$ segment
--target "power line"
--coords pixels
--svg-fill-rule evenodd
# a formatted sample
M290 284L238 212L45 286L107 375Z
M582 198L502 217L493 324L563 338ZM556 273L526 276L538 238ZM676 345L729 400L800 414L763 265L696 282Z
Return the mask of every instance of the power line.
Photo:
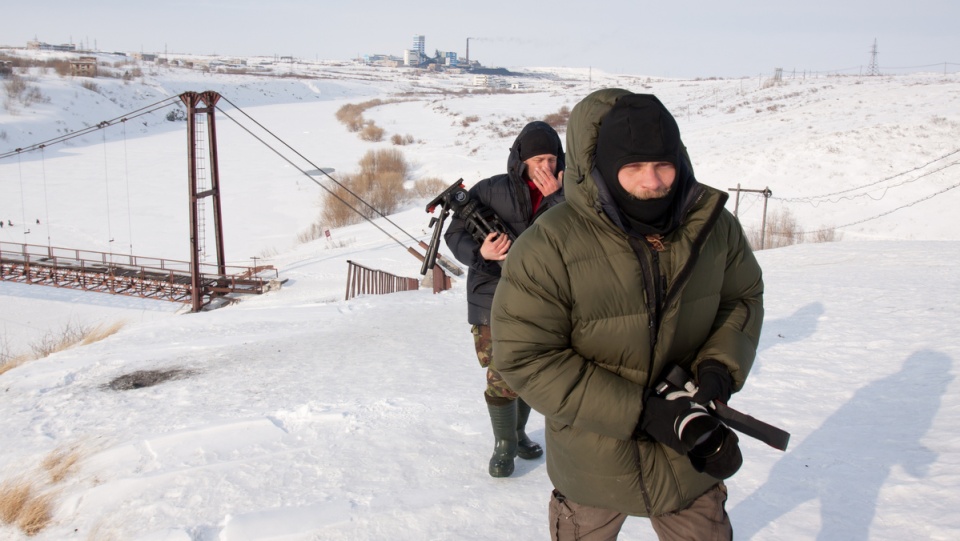
M826 199L836 196L870 187L925 168L939 161L943 160L960 152L960 148L944 155L918 166L866 184L838 191L820 195L789 198L773 198L784 202L793 203L804 202L813 204L813 201ZM953 166L960 162L952 162L940 168L922 175L915 180L943 170ZM835 201L828 201L835 203L845 198L842 198ZM907 181L901 184L911 181Z
M941 62L939 63L931 64L915 66L887 67L883 69L914 69L932 67L936 67L949 65L953 65L960 66L960 63L946 62Z
M884 212L875 216L867 218L839 226L835 226L831 229L803 232L804 235L816 233L827 232L833 229L841 229L871 221L893 213L899 210L910 207L927 200L942 194L955 188L960 187L960 182L934 193L914 201Z
M878 201L882 200L890 189L918 181L926 177L940 172L946 169L957 165L960 161L951 163L939 168L920 175L915 178L905 180L901 182L884 187L883 192L879 197L873 197L870 193L866 193L850 196L846 196L838 198L835 200L822 201L825 203L838 203L845 200L853 200L858 198L867 197L874 201ZM820 203L816 203L810 202L813 207L819 207Z

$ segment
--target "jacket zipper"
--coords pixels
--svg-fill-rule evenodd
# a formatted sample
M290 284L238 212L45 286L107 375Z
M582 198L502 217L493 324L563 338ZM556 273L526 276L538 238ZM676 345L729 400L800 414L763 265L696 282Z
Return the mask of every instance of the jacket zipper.
M697 238L693 242L690 256L672 287L667 292L667 279L660 273L658 252L646 241L641 243L639 239L628 235L627 239L640 263L644 280L645 300L650 315L648 327L650 334L650 358L652 367L663 310L678 296L683 284L688 280L699 255L700 248L722 212L723 206L721 203L714 209ZM652 507L642 471L642 461L638 448L638 460L637 467L639 486L648 514ZM651 370L648 374L647 388L651 386L650 378L654 377ZM645 256L645 252L650 254L650 261Z

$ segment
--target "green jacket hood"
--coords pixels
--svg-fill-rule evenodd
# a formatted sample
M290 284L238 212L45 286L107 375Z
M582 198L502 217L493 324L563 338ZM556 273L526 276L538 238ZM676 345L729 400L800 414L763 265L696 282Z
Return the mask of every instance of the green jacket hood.
M625 96L640 96L627 90L615 88L594 91L578 103L571 112L567 133L567 160L564 175L564 189L568 202L583 214L596 217L603 213L620 229L634 236L644 236L635 232L629 221L614 201L605 181L595 163L597 138L603 120L618 101ZM674 217L670 230L680 224L694 203L702 196L703 189L697 181L685 147L681 144L681 155L677 164L677 180L674 189L678 190L673 211ZM655 96L649 95L652 100L659 101Z

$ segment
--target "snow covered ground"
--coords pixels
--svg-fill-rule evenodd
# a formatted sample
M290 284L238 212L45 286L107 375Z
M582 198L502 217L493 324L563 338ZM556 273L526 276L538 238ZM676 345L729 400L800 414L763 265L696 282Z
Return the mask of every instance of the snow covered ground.
M675 112L700 180L721 188L771 188L770 209L788 209L804 231L840 225L841 242L800 245L757 253L765 274L767 316L755 371L731 405L793 433L787 453L743 437L744 467L730 482L729 509L738 539L956 539L960 534L960 429L957 373L960 276L952 266L960 259L957 176L960 75L921 74L873 78L788 79L776 87L755 79L682 81L559 70L531 69L518 93L470 94L470 77L321 64L300 67L307 79L216 75L170 68L147 70L142 80L96 79L97 92L81 87L78 80L34 73L28 76L50 102L0 109L0 154L113 118L187 90L214 89L319 166L349 173L369 148L400 148L414 166L411 180L432 176L471 183L502 170L513 136L525 122L572 106L592 89L612 85L657 94ZM243 116L224 101L217 119L228 261L273 263L287 281L282 289L212 312L180 315L176 304L0 282L0 339L15 352L67 322L127 324L108 339L25 364L0 376L0 483L27 478L54 501L54 520L34 538L168 541L450 539L545 539L549 485L543 460L520 461L512 479L490 479L485 470L493 442L483 400L483 372L473 359L462 279L448 292L416 291L344 301L347 259L404 276L419 276L420 262L368 223L335 229L331 239L298 244L296 235L316 219L321 188L226 118ZM113 127L57 147L0 160L0 217L20 225L0 229L0 240L179 258L187 253L185 126L157 114L142 123ZM339 106L377 98L406 100L368 110L364 116L387 130L387 142L365 143L333 119ZM424 201L415 201L390 219L419 239L430 240ZM110 382L140 370L171 372L175 378L151 387L115 391ZM82 457L63 480L52 483L40 465L46 457L65 450ZM763 198L744 194L738 211L746 227L760 224ZM630 519L622 539L654 538L646 520ZM391 147L393 133L414 135L415 145ZM532 415L530 436L543 441L543 418ZM0 525L0 538L26 539L16 528Z

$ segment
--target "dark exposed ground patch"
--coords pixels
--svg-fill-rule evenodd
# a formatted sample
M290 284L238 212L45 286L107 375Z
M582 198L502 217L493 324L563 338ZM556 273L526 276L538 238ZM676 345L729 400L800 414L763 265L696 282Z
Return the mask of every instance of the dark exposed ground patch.
M119 391L150 387L167 381L187 378L195 374L196 371L185 369L169 369L167 370L140 370L115 378L103 386L104 389L110 389Z

